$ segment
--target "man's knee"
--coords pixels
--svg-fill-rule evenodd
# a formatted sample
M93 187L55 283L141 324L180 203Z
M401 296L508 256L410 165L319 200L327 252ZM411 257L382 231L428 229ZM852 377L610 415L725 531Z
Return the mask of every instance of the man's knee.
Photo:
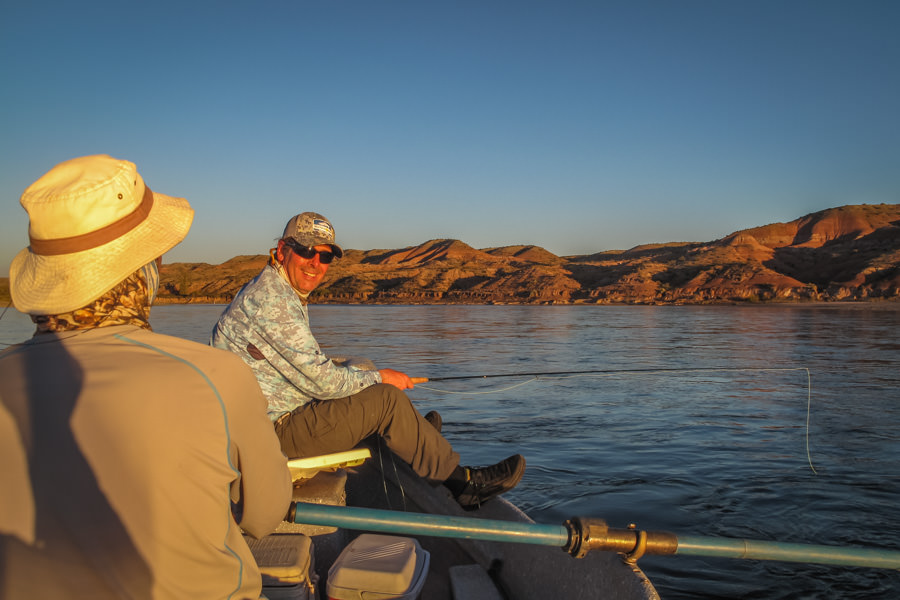
M378 399L387 410L394 411L405 411L414 410L412 402L404 391L390 384L379 383L367 388L366 392L371 391L372 395Z

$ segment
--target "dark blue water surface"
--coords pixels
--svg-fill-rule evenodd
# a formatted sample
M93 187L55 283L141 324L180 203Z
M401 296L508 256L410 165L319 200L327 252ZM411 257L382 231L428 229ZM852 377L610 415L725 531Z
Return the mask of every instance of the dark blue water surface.
M422 412L436 408L443 414L445 434L468 464L486 464L518 451L526 456L529 466L520 485L507 496L538 522L556 524L574 516L601 517L617 528L629 525L693 536L714 536L900 550L900 305L857 305L661 307L533 306L311 306L313 330L328 354L368 357L378 365L425 377L596 370L590 375L494 378L433 382L417 386L410 395ZM678 555L642 558L640 564L664 598L900 598L900 571ZM222 306L162 306L154 308L151 320L158 331L205 342ZM0 325L3 342L15 337L16 316L7 316Z

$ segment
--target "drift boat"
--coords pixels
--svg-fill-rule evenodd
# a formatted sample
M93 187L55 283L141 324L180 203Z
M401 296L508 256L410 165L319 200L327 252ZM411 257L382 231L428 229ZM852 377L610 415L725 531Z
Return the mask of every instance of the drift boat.
M639 567L615 552L593 552L577 559L558 546L472 538L465 530L454 531L453 521L486 525L514 538L518 527L539 527L526 514L502 497L492 499L476 510L464 512L443 486L430 486L387 449L365 448L342 455L290 462L295 479L296 523L284 523L275 533L260 540L248 540L263 573L265 597L272 599L420 598L430 600L521 600L559 598L570 600L609 598L643 600L659 599L657 592ZM452 522L440 534L371 534L383 530L369 524L366 511L358 525L339 527L304 523L303 507L344 507L399 516L412 522L440 519ZM398 573L383 574L384 555L400 554ZM372 589L383 585L387 576L405 578L396 590ZM374 560L373 572L360 561Z

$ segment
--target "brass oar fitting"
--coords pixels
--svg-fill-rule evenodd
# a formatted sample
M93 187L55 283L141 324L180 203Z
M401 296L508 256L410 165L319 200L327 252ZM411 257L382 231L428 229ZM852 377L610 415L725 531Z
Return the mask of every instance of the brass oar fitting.
M624 554L627 560L634 562L645 553L656 554L676 554L678 543L676 535L665 532L650 532L640 531L634 528L610 528L603 519L576 517L564 523L570 537L564 549L576 558L582 558L592 550L612 551Z

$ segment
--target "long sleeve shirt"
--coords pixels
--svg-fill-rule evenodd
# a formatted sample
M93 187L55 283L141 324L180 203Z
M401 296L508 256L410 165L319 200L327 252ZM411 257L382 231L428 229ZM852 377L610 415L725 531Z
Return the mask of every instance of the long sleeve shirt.
M245 285L221 316L213 331L210 343L215 347L229 350L239 356L251 367L268 402L268 413L271 420L276 420L279 416L313 400L327 400L349 396L382 381L378 372L337 365L323 353L310 329L307 307L287 281L273 266L267 265L258 276Z
M250 371L233 355L196 343L127 325L42 335L0 353L0 448L4 477L0 501L0 598L230 598L234 600L259 597L262 579L241 529L259 538L280 524L291 498L290 475L277 438L265 412L266 404Z

